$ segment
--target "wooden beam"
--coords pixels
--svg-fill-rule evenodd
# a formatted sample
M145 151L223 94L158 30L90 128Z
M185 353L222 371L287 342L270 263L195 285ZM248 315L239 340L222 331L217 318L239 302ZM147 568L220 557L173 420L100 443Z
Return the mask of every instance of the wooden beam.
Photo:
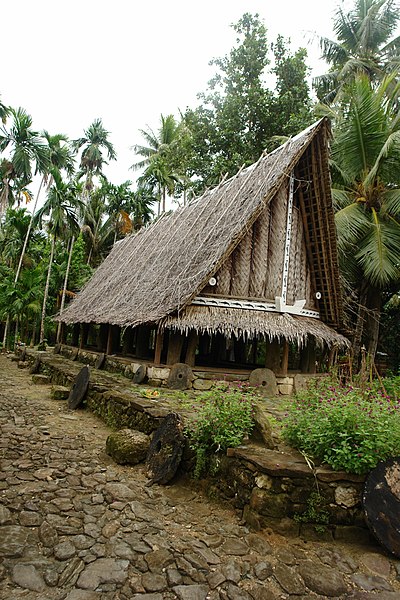
M283 343L283 350L280 367L280 373L282 376L286 376L288 372L289 347L289 343L285 340Z
M161 364L161 356L163 348L164 336L164 331L157 331L156 336L155 349L154 360L154 364L158 365Z
M195 358L199 337L196 331L193 330L189 333L187 349L185 357L185 363L191 366L195 366Z
M278 373L280 365L280 344L278 340L274 338L272 341L266 339L266 360L265 364L266 368L271 369L274 373Z
M167 365L172 365L176 363L180 362L180 357L184 339L183 335L179 332L170 331L168 346L167 361Z

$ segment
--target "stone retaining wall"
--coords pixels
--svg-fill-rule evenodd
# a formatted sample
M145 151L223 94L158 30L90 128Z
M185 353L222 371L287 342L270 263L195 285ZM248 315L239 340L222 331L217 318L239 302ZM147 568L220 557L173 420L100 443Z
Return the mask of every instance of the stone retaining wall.
M317 468L312 470L303 457L296 452L284 453L254 445L250 445L229 450L227 455L215 461L218 476L208 478L205 482L206 490L211 497L227 499L242 512L244 520L255 529L271 528L287 535L300 535L313 539L344 539L364 541L370 535L365 523L361 502L365 477L334 471L329 468ZM89 409L104 419L106 423L116 429L128 427L149 434L157 428L162 418L172 410L178 410L161 397L159 401L149 400L129 390L129 386L104 373L97 371L98 375L90 383L86 402ZM80 368L76 363L64 360L56 355L29 352L28 359L32 362L38 354L42 355L41 372L49 375L55 384L70 386ZM312 492L318 492L323 501L323 507L312 506ZM190 471L194 464L187 452L182 469ZM85 350L79 356L91 365L92 358ZM321 523L321 510L326 511L329 516L328 524ZM121 362L111 359L109 363L120 371Z
M162 367L136 361L131 361L127 358L106 355L104 369L113 373L119 373L131 379L133 378L135 373L142 364L146 370L146 381L148 385L156 387L166 387L168 378L170 373L170 367L166 366ZM199 368L193 368L193 380L191 384L192 389L203 391L211 389L215 382L220 380L229 381L249 382L250 372L244 374L203 371ZM63 356L94 366L99 356L99 353L85 349L78 349L70 346L62 345L60 351ZM276 376L277 392L282 395L292 395L294 388L296 375L289 375L284 377ZM307 377L300 374L297 379Z

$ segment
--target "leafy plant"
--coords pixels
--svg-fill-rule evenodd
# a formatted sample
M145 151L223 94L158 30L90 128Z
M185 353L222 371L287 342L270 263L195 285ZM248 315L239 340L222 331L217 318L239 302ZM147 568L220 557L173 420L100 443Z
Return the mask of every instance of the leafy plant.
M244 394L224 384L215 386L211 391L205 392L198 397L196 406L197 412L196 416L189 420L185 428L185 432L189 439L191 449L195 451L196 461L194 475L199 478L208 464L208 459L211 454L226 450L230 447L235 447L241 444L243 440L251 431L253 427L253 396L248 393Z
M324 532L329 521L329 513L324 507L324 499L318 491L312 491L307 501L307 509L301 514L294 514L294 520L299 523L310 523L314 524L315 530L320 533Z
M290 406L283 424L282 435L291 445L316 459L327 463L334 469L360 474L368 473L379 461L400 453L400 402L397 396L390 396L375 385L365 390L336 383L330 378L313 383L308 390L298 394L294 403Z

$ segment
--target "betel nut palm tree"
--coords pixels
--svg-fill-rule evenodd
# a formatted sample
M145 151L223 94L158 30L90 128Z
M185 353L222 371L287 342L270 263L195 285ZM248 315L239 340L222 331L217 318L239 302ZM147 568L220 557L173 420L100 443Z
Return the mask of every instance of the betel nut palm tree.
M396 81L394 75L385 78L379 86L374 86L366 75L360 75L344 89L345 101L336 115L332 150L333 196L336 207L335 217L338 235L339 256L343 275L352 288L358 292L359 309L354 344L354 353L357 357L360 348L364 323L367 322L368 350L373 359L377 349L380 315L383 293L400 282L400 115L398 109L400 97L400 83Z
M84 176L86 181L86 189L89 191L93 189L93 177L103 175L103 165L108 164L103 154L105 150L108 160L116 160L116 153L114 147L108 138L109 133L104 127L101 119L95 119L91 125L84 132L84 137L74 140L73 146L76 151L82 150L80 161L79 170L77 177L79 179Z
M9 153L1 162L2 181L0 183L0 218L4 213L11 197L12 185L17 193L23 190L32 180L33 174L44 173L49 165L49 154L47 145L44 138L37 132L32 129L32 118L23 108L14 109L10 108L9 113L12 119L11 125L8 129L4 123L0 129L0 153Z
M78 210L82 208L82 204L74 182L64 182L59 172L53 171L53 177L54 181L48 192L46 201L36 214L36 219L39 227L42 227L44 216L49 216L48 227L48 231L51 238L51 246L48 269L44 293L40 331L40 343L44 341L44 336L46 309L50 280L56 240L60 238L68 239L79 232L79 222L77 214Z
M400 16L399 6L397 0L354 0L353 8L347 13L342 5L337 8L334 19L333 28L338 40L332 40L325 37L319 37L322 56L330 66L330 70L325 74L314 79L313 83L318 93L319 98L325 102L332 102L340 92L344 84L352 80L358 74L364 74L373 82L382 81L384 77L394 72L399 72L400 62L400 36L393 36L399 22Z

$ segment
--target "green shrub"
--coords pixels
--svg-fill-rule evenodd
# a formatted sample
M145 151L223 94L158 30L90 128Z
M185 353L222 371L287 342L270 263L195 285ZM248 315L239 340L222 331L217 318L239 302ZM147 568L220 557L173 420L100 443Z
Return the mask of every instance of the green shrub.
M392 396L379 390L376 384L364 390L350 386L343 386L327 378L313 382L308 390L298 394L294 403L290 406L283 423L282 436L291 445L318 460L325 462L334 469L359 474L363 474L374 468L379 461L400 453L400 402L396 393ZM398 389L398 385L394 385L392 389Z
M195 403L196 416L189 420L185 428L185 432L189 439L191 449L196 453L195 477L200 477L208 463L208 457L213 453L226 450L230 447L235 447L241 444L244 439L251 431L253 427L253 398L252 394L233 389L227 385L222 384L216 386L210 391L199 395Z

